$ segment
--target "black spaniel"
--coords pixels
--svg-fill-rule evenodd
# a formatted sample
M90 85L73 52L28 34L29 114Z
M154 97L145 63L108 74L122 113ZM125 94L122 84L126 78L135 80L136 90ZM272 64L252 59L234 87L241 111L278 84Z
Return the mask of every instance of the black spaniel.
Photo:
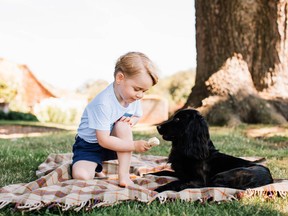
M271 174L268 168L254 162L235 157L219 152L214 146L210 138L208 125L202 115L197 110L191 109L186 109L178 111L172 118L157 126L157 129L160 135L162 135L163 139L172 142L172 148L168 159L174 172L164 171L152 174L160 176L166 175L176 177L179 179L177 180L157 188L154 191L161 192L167 190L180 191L187 188L216 187L226 187L240 189L254 188L260 186L272 183L273 181Z

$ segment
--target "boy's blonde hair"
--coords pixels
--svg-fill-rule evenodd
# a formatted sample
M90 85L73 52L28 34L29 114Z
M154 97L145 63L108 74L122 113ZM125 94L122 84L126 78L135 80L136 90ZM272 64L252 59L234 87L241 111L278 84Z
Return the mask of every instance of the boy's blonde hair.
M121 56L120 56L116 63L114 73L114 77L115 79L117 72L121 72L128 77L131 77L140 73L141 73L145 72L149 74L152 79L154 86L158 81L158 76L156 67L152 61L144 54L140 52L129 52L125 54Z

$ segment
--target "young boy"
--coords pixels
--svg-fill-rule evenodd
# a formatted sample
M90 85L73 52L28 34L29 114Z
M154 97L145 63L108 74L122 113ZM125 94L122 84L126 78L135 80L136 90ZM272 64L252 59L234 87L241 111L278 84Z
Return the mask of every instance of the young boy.
M102 161L114 159L118 158L119 165L118 170L119 186L125 187L133 184L129 174L132 152L135 151L140 153L149 150L147 146L147 141L141 140L133 141L132 127L136 124L142 114L140 101L146 91L158 82L158 77L155 65L145 54L138 52L130 52L118 58L114 72L114 82L96 96L86 107L83 113L73 149L72 176L75 179L80 179L84 180L93 179L96 171L96 176L103 177L102 168Z

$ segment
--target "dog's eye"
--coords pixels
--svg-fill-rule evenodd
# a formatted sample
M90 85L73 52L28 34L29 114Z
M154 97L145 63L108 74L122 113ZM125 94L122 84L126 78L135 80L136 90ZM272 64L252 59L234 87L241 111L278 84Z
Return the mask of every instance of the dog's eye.
M181 120L179 118L175 118L174 121L175 122L179 122Z

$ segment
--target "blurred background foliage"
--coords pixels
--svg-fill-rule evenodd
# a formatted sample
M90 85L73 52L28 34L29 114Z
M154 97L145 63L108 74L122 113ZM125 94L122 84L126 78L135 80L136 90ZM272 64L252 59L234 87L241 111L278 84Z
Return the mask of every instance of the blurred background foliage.
M67 124L76 124L81 116L84 109L83 105L68 104L70 101L58 99L48 100L36 106L33 113L28 111L27 107L22 106L21 102L17 102L13 101L18 92L11 86L11 87L6 83L0 81L0 97L5 103L9 103L9 114L0 110L0 120L23 120L47 122ZM169 114L173 113L184 105L188 97L195 82L196 69L191 69L179 72L167 77L160 78L157 84L147 91L146 95L156 95L167 100L169 105ZM82 85L72 93L76 95L80 98L87 100L87 102L91 101L96 95L110 84L104 80L89 80Z
M171 114L175 112L175 111L183 106L187 100L187 99L191 92L191 90L195 83L196 69L190 69L192 70L181 71L172 75L159 80L158 84L152 87L147 93L148 94L155 94L167 99L169 104L169 114Z
M12 101L13 99L17 94L17 89L5 82L1 80L0 81L0 103L8 103Z

